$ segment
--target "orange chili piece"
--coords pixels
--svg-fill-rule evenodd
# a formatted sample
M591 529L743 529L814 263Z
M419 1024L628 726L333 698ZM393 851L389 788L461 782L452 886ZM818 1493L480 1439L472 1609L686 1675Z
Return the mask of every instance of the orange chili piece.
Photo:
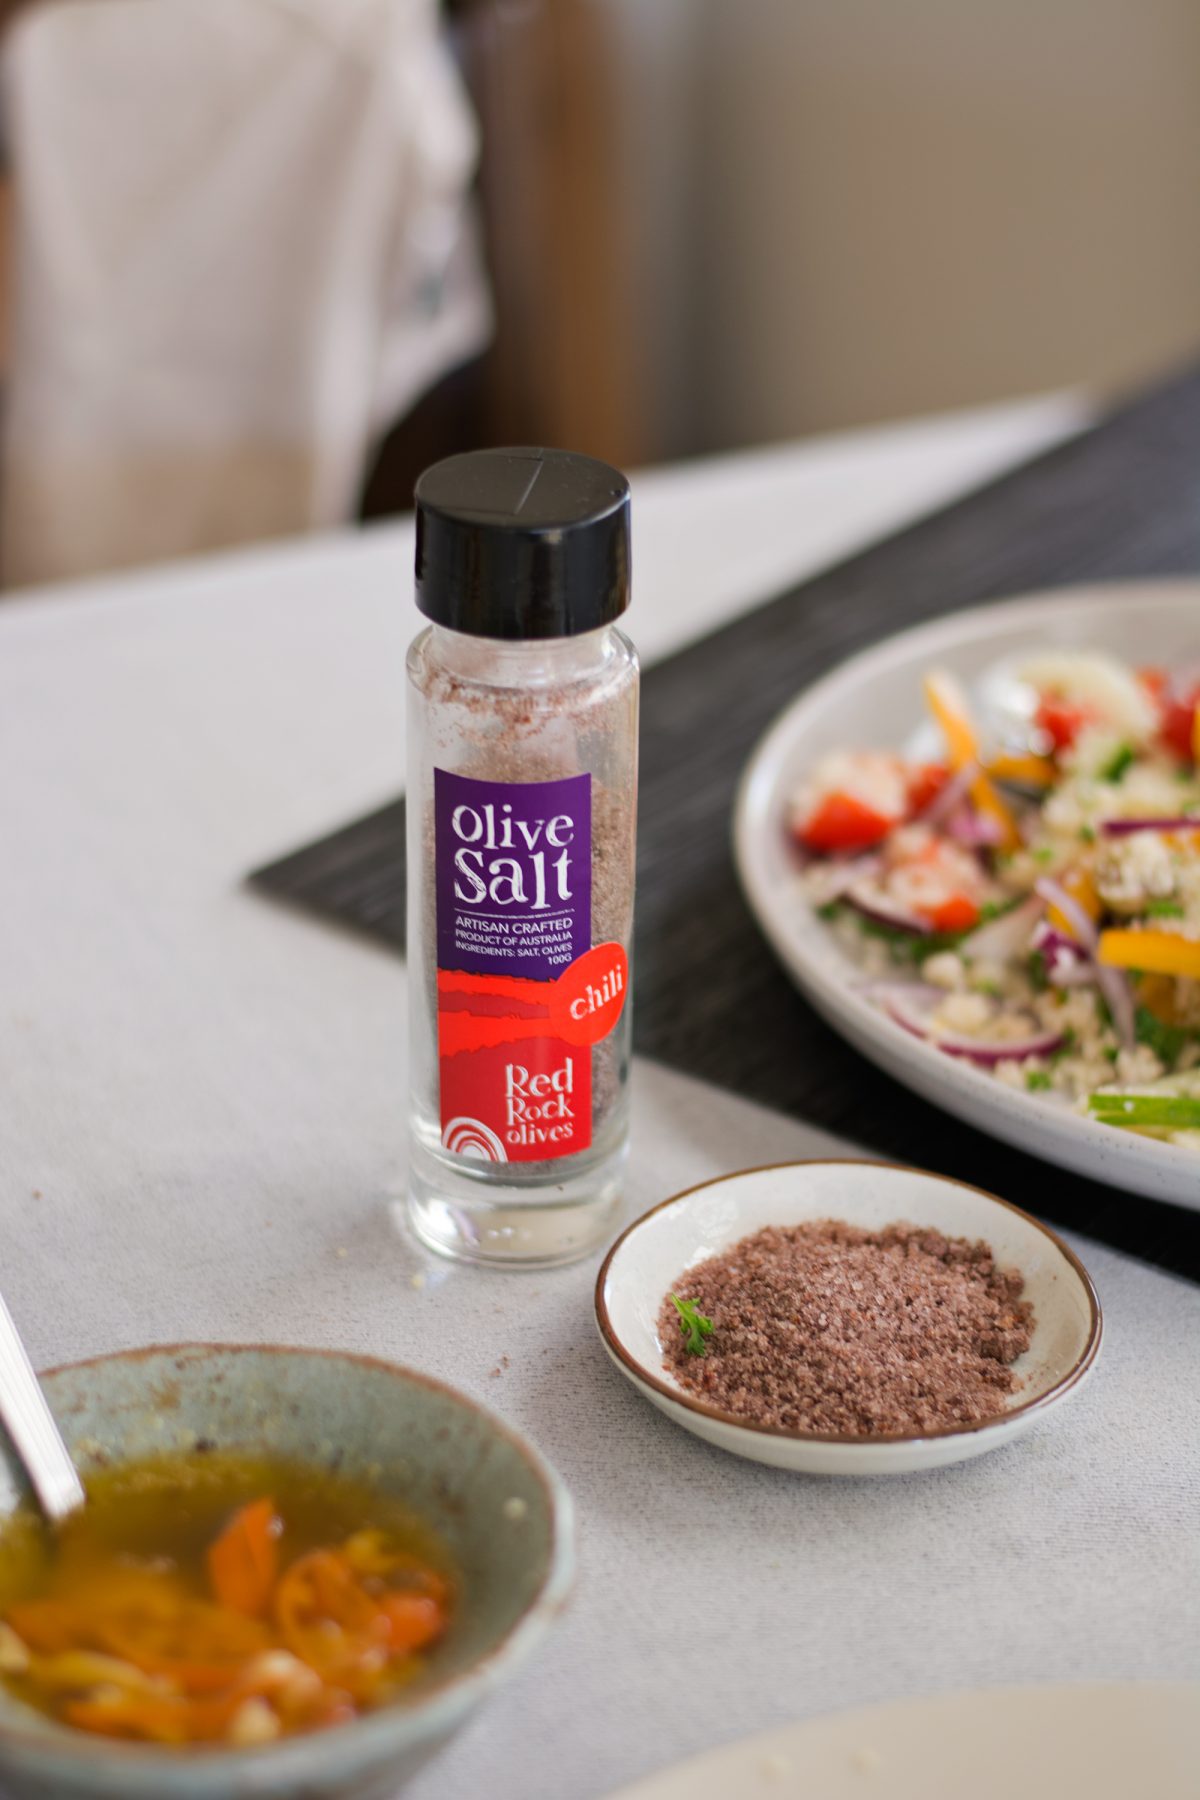
M221 1605L251 1617L264 1617L268 1610L278 1571L278 1544L281 1528L272 1499L262 1498L241 1508L208 1551L207 1564L210 1582L215 1596Z

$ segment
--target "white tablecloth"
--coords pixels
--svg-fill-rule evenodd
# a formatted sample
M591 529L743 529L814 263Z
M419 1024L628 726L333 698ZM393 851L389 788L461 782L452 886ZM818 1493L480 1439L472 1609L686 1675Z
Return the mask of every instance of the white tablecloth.
M0 1282L42 1365L147 1341L203 1337L340 1345L419 1364L498 1408L556 1463L578 1499L582 1558L577 1596L550 1646L409 1791L413 1800L593 1800L624 1780L740 1732L839 1707L965 1685L1123 1676L1200 1676L1200 1291L1083 1242L1107 1312L1107 1339L1097 1375L1075 1404L1010 1451L929 1477L822 1485L737 1462L669 1427L605 1361L590 1319L595 1262L540 1277L482 1273L435 1263L393 1231L385 1202L403 1187L404 969L382 949L240 891L244 870L393 793L402 781L402 661L411 626L409 528L225 558L0 606ZM652 654L728 616L780 583L1068 429L1082 415L1066 402L652 475L635 483L638 601L630 628ZM710 1173L827 1148L817 1134L643 1063L638 1064L630 1212Z

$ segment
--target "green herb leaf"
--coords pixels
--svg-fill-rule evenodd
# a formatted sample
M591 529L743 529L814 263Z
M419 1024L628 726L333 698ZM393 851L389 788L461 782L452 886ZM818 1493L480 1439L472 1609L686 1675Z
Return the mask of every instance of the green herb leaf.
M899 963L920 965L928 957L940 951L955 948L968 933L930 933L920 935L888 926L854 913L856 923L864 936L881 939L888 944L893 960Z
M1047 966L1045 955L1040 949L1034 949L1029 953L1028 962L1030 980L1036 992L1045 992L1049 985Z
M1123 776L1136 759L1135 749L1129 743L1122 743L1098 772L1099 779L1114 784L1120 782Z
M1097 834L1094 826L1085 823L1080 829L1079 836L1082 841L1090 844L1096 841Z
M970 933L964 931L954 933L936 932L913 939L910 959L919 967L933 955L949 950L955 950Z
M1006 915L1023 902L1020 896L1014 895L1001 900L991 900L984 902L980 909L980 923L987 923Z
M1181 918L1185 916L1185 908L1178 902L1164 898L1154 898L1147 903L1146 910L1149 915L1157 917L1164 917Z
M1031 1091L1049 1090L1051 1086L1051 1079L1048 1073L1037 1071L1031 1071L1026 1074L1026 1087Z
M1053 862L1055 854L1054 849L1050 846L1038 846L1032 853L1035 861L1041 865L1047 865Z
M681 1299L672 1292L669 1297L679 1316L680 1328L686 1340L685 1347L689 1354L703 1356L706 1351L705 1340L711 1336L714 1328L712 1320L699 1311L694 1301Z
M1138 1042L1147 1045L1169 1069L1173 1067L1184 1049L1197 1036L1192 1030L1166 1023L1145 1006L1137 1006L1135 1013L1135 1035Z

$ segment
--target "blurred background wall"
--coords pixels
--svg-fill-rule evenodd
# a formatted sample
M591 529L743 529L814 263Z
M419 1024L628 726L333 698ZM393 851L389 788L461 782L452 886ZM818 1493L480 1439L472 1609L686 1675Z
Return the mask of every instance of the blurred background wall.
M459 7L460 32L484 122L483 184L489 203L502 399L480 422L489 435L518 420L539 435L634 464L981 403L1078 383L1113 394L1188 357L1200 341L1200 4L1192 0L741 0L479 0ZM554 187L539 227L530 200L549 165Z
M456 366L372 441L353 510L369 517L408 506L414 475L432 458L471 444L517 440L567 444L630 466L1083 384L1104 397L1187 359L1200 343L1200 0L141 0L142 14L126 0L0 0L0 19L69 14L99 32L109 17L188 18L194 34L234 10L337 35L352 14L439 29L480 127L476 190L494 318L489 348ZM193 114L201 106L192 63L158 51L154 98L175 79ZM139 102L114 82L110 102L125 123ZM14 282L0 266L0 325ZM20 145L7 144L19 200ZM52 355L44 329L25 339ZM270 346L272 322L254 322Z
M690 212L695 318L688 354L697 375L695 413L683 429L697 445L744 442L965 404L1076 382L1122 387L1191 352L1200 326L1200 4L1192 0L741 0L698 0L677 28L695 33ZM639 9L622 8L623 53L636 59Z

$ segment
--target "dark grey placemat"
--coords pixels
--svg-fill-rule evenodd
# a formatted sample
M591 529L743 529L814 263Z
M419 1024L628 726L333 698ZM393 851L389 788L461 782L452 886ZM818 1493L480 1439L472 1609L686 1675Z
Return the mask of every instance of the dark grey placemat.
M1200 572L1200 372L1173 382L1117 412L1092 431L765 605L649 670L644 679L635 974L635 1040L638 1051L894 1156L992 1188L1045 1217L1200 1280L1200 1214L1112 1190L1044 1164L937 1110L881 1073L833 1033L793 989L754 926L736 881L730 850L730 816L739 773L763 729L798 692L851 653L901 628L991 598L1082 580ZM404 936L403 800L253 874L257 887L373 932L401 948Z

